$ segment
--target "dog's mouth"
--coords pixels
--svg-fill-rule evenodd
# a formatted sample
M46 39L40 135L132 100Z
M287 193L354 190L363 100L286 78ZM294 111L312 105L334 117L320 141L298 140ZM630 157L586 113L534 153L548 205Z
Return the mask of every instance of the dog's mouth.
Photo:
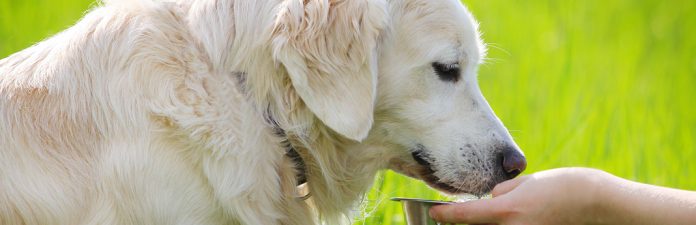
M390 168L395 171L400 173L423 181L429 186L441 192L454 195L465 194L471 194L481 196L490 191L497 182L492 182L496 179L486 179L478 180L477 175L470 176L471 172L454 172L460 174L457 183L447 182L438 176L438 167L436 166L436 159L429 154L425 147L420 144L410 149L412 159L404 158L395 158L390 161ZM468 179L476 179L474 180L466 180Z
M454 194L460 194L466 192L449 184L442 182L440 178L435 175L436 171L432 168L432 164L430 162L430 157L425 154L421 149L416 151L412 151L412 155L414 159L421 167L417 169L416 176L422 180L427 184L432 187L447 193Z
M402 166L403 170L409 171L405 173L407 175L423 181L428 185L440 191L450 194L458 194L469 193L470 191L460 187L456 187L449 183L443 182L441 178L436 175L437 171L433 165L435 159L427 153L426 147L418 143L415 147L410 150L412 158L419 165L415 166Z

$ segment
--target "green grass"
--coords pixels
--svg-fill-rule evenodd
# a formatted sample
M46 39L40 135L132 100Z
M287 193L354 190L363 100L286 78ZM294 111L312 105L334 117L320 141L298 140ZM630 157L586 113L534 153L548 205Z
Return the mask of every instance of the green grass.
M488 0L484 1L464 0L479 20L484 39L490 44L489 60L480 70L480 84L486 97L527 155L529 163L528 173L556 167L583 166L599 168L631 180L685 189L696 190L696 119L696 12L696 1L690 0L606 0ZM68 26L78 19L91 3L85 0L0 0L0 57L4 57ZM388 201L388 197L399 196L430 198L444 198L420 183L387 171L377 182L366 203L367 217L360 219L356 224L403 224L399 205Z

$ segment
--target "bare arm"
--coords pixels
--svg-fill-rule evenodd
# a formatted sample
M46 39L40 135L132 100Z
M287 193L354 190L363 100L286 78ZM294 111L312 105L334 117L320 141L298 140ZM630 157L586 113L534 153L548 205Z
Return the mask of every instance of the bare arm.
M580 168L565 168L540 172L532 175L522 177L499 184L492 192L494 198L449 205L432 207L431 215L439 221L454 223L470 223L474 224L493 223L505 225L528 224L667 224L696 224L696 192L685 191L643 184L622 179L599 170Z
M609 175L608 181L610 187L603 191L599 192L599 205L597 214L599 221L594 221L599 224L688 224L696 224L696 192L686 191L644 184L631 181Z

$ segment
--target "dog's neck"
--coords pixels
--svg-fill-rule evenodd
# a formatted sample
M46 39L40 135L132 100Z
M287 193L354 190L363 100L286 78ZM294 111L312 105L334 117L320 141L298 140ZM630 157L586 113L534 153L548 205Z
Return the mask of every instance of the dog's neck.
M376 152L365 149L351 149L360 147L332 131L315 118L294 90L287 74L273 61L272 50L268 48L273 25L274 17L263 17L253 25L241 23L231 25L217 21L243 21L247 18L256 18L251 14L275 15L279 0L261 1L206 0L194 2L185 8L187 13L186 19L194 36L201 40L205 37L211 40L219 40L213 43L201 42L200 49L211 60L215 74L231 74L227 71L246 71L242 73L234 73L239 76L240 89L257 108L259 113L267 113L269 127L279 136L286 150L284 156L295 165L295 184L304 183L313 196L309 200L320 217L329 224L336 224L346 218L351 218L352 209L356 207L369 189L378 171L384 167ZM226 9L235 9L231 15Z
M322 124L317 122L306 129L293 129L297 123L286 124L282 122L284 115L271 113L275 110L266 109L266 117L267 123L280 138L285 148L285 157L295 165L296 184L307 182L301 186L307 189L298 188L300 194L311 194L310 203L322 218L335 224L346 218L353 218L350 209L357 207L364 195L369 189L378 171L384 167L380 161L379 154L369 149L364 149L332 132ZM275 119L272 115L279 116ZM306 199L307 195L300 199Z
M264 64L260 66L245 65L244 60L253 57L242 53L249 52L248 46L259 46L258 42L268 41L270 33L265 27L272 28L273 18L258 18L263 20L252 26L243 23L237 24L233 22L243 20L240 18L249 18L254 17L253 13L265 12L269 15L275 14L274 3L280 0L244 2L231 0L212 1L208 0L192 1L177 0L179 7L185 12L191 34L198 40L207 37L214 40L224 40L215 42L205 42L199 41L198 44L202 51L215 67L213 69L217 71L244 70L248 67L257 68L267 68L274 62L266 60L249 60L255 63ZM295 166L297 186L307 182L307 171L305 162L289 139L288 134L267 111L265 117L275 134L282 139L281 145L287 150L285 156L289 158ZM248 74L244 72L235 72L240 90L248 90L245 80ZM252 71L259 74L272 73L275 67L266 71ZM245 10L232 11L232 12L220 9L237 9L244 8ZM222 23L218 21L232 21L233 24ZM248 93L244 95L255 97L255 93ZM242 31L247 34L242 36L238 31ZM260 103L257 98L254 102ZM246 36L255 38L247 39ZM243 47L247 50L239 50ZM266 59L271 57L262 57Z

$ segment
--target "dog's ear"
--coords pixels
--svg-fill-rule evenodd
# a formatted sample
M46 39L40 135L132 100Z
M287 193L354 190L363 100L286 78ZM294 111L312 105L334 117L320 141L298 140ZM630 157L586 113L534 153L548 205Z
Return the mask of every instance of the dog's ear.
M275 59L284 66L297 93L312 112L326 125L336 132L348 138L358 141L364 140L371 128L376 95L377 71L377 60L376 46L380 34L386 23L386 6L383 1L369 0L286 0L277 16L273 34L273 51Z

